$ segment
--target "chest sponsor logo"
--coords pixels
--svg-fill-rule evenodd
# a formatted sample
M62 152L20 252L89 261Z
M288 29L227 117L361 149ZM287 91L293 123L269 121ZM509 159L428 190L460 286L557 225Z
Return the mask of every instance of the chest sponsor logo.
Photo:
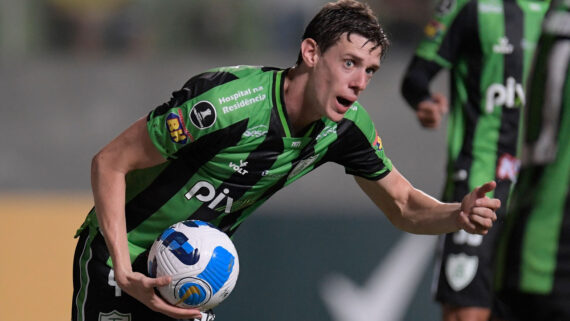
M445 274L450 287L455 291L459 291L467 287L475 277L478 266L478 256L469 256L464 253L459 254L450 254L447 259L445 265Z
M331 134L336 134L338 125L336 124L332 125L328 125L317 135L316 140L319 140L330 135Z
M193 141L191 134L187 130L185 126L183 117L180 110L178 110L178 113L171 113L167 115L166 120L166 126L170 135L171 140L176 143L181 144L186 144L189 138Z
M249 137L256 138L261 137L267 135L268 131L268 126L261 124L263 125L258 125L251 128L249 128L241 135L244 137Z
M503 154L499 159L497 167L496 174L497 178L502 179L508 179L512 182L516 182L516 181L521 164L521 161L515 157L509 154Z
M300 173L305 169L312 165L318 157L320 155L316 154L306 159L301 160L289 174L287 179L289 179L295 176Z
M190 119L193 125L200 129L205 129L211 127L216 121L217 117L216 110L210 102L206 101L200 101L193 106L190 111Z
M489 114L493 112L495 106L503 106L509 108L521 107L525 102L525 95L523 87L521 84L517 83L513 77L509 77L506 82L506 85L500 84L493 84L489 86L486 92L486 98L485 111Z
M98 321L130 321L132 320L131 315L130 313L126 314L121 313L116 311L116 310L111 311L113 312L108 313L104 313L100 312L99 315Z
M230 213L232 206L233 202L233 198L228 195L230 191L225 187L221 192L217 192L212 184L206 181L198 181L185 195L186 199L190 200L194 197L201 202L207 203L209 208L214 210L218 205L222 205L225 213Z
M496 44L493 45L493 52L495 53L507 55L507 54L511 54L514 50L514 46L510 43L508 38L506 37L501 37Z
M248 171L244 169L247 166L248 162L243 162L243 160L238 161L240 162L239 165L232 162L229 163L229 167L233 169L236 172L242 175L244 175L248 173Z

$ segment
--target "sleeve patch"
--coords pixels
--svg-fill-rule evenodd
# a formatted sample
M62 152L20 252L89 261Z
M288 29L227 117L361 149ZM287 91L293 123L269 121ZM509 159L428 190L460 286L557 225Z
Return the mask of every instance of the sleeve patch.
M170 139L175 143L181 144L185 144L189 141L195 141L191 134L187 130L185 125L183 116L179 108L176 113L172 112L168 114L166 118L165 117L166 127L170 135Z

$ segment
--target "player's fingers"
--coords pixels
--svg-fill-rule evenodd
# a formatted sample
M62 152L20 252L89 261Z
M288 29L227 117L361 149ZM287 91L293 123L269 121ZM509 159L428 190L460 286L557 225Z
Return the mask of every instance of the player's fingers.
M487 193L495 189L496 185L496 182L494 181L490 181L477 188L477 192L476 193L477 197L484 197L486 193Z
M470 216L470 222L476 226L479 227L488 229L492 227L493 226L493 222L492 218L487 217L473 214L471 215Z
M148 279L147 283L146 283L148 287L158 287L168 285L171 281L171 280L170 276L160 276L162 277L152 278L146 278Z
M485 218L487 218L494 222L497 218L495 211L489 208L485 207L475 207L471 209L471 215L476 215Z
M499 199L493 198L484 197L477 199L475 202L475 207L480 207L487 208L493 211L495 211L499 209L501 205L501 201Z
M180 308L169 304L165 301L159 297L155 295L153 300L151 302L151 309L159 312L169 316L175 319L186 319L201 318L202 315L198 309L190 309Z

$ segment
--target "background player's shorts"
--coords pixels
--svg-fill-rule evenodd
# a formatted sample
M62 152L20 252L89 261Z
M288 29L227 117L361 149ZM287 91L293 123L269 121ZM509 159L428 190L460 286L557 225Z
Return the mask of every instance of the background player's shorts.
M141 321L174 321L170 317L153 311L121 290L116 284L112 270L107 265L108 254L104 240L101 234L95 228L85 228L81 234L75 252L73 270L73 292L72 321L128 320ZM145 273L147 256L141 254L133 264L133 269L138 272Z
M497 220L487 235L473 235L461 230L457 232L440 236L440 240L437 256L434 281L435 299L439 302L461 307L480 307L491 308L493 290L492 286L493 276L494 256L499 239L499 235L503 225L502 220Z
M436 301L458 307L479 307L491 309L493 304L493 276L495 255L500 239L500 234L504 227L507 199L510 191L511 180L497 180L497 186L494 192L494 197L500 198L502 206L497 212L497 220L486 235L480 235L470 234L462 230L440 236L436 257L433 286L432 287ZM454 182L453 200L460 202L470 191L466 181Z

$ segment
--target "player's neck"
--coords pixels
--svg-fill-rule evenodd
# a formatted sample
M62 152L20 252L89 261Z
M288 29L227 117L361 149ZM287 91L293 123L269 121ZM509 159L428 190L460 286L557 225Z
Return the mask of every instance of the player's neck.
M284 96L285 104L288 116L293 132L293 136L301 135L309 125L320 118L320 116L312 111L310 104L307 100L307 96L306 93L309 76L308 70L302 66L296 66L288 70L285 80L284 87Z

